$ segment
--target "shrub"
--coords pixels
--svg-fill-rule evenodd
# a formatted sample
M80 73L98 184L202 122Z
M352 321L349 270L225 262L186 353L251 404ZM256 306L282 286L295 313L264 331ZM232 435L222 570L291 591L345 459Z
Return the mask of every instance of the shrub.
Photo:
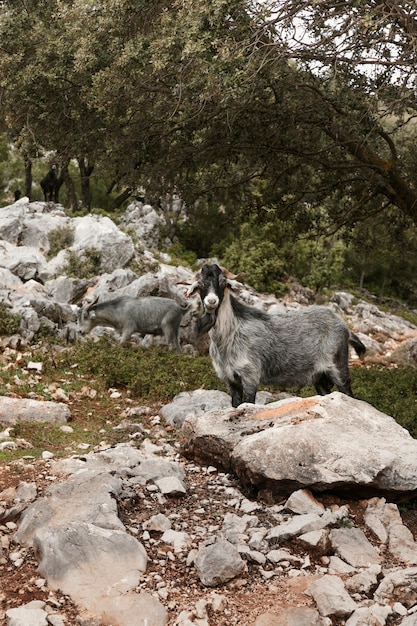
M69 247L73 244L74 240L74 228L69 225L58 227L50 231L48 237L50 249L49 248L48 258L52 258L57 255L60 251Z
M0 303L0 335L4 335L9 336L14 334L18 332L20 327L21 316L17 314L11 312L4 303Z
M78 251L70 251L67 258L67 264L63 271L68 277L77 278L91 278L100 273L101 256L101 252L97 249L93 247L86 247L81 253Z

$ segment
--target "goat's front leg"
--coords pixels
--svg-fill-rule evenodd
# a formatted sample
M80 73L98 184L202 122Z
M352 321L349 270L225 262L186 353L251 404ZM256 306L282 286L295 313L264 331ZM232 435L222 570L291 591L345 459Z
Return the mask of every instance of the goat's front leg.
M242 385L240 380L235 381L228 381L229 392L231 396L232 406L235 408L240 405L243 401L243 390Z

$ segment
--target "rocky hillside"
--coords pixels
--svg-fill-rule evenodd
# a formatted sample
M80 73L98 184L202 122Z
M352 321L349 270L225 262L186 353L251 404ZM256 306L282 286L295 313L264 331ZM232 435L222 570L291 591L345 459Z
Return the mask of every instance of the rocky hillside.
M28 454L19 461L0 466L0 524L1 622L8 626L48 625L121 626L417 626L417 523L407 504L416 496L417 442L391 418L360 401L339 394L303 399L259 392L256 404L232 409L227 393L202 389L180 394L167 405L137 406L125 391L104 390L92 376L80 393L69 396L57 385L53 402L12 394L0 398L1 449L28 445ZM116 295L164 295L183 302L184 285L192 279L191 269L171 265L154 251L159 236L158 217L149 206L131 205L119 226L104 217L69 218L59 206L21 200L0 212L0 287L3 302L22 319L19 331L4 342L5 372L42 327L71 341L77 337L77 309L83 302L102 301ZM414 362L417 327L345 293L335 293L329 305L343 315L368 348L364 363ZM83 444L69 444L66 457L58 460L46 447L40 460L30 456L30 440L19 438L19 423L51 422L71 442L71 431L95 412L114 427L104 431L100 443L92 445L87 427ZM242 283L239 295L244 301L268 311L282 311L310 303L314 295L298 286L283 300L259 293ZM182 348L192 356L206 348L194 342L192 312L181 328ZM143 345L164 340L150 336L135 341ZM90 273L83 279L86 262ZM95 329L98 334L114 331Z

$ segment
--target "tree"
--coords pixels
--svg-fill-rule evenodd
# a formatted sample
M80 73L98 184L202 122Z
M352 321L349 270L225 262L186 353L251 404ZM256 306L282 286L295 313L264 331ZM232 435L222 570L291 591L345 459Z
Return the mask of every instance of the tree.
M70 4L56 0L40 3L29 0L4 2L0 9L0 87L2 94L3 113L7 127L14 130L16 136L30 137L31 152L26 149L27 141L20 141L23 155L29 159L50 152L55 153L57 161L68 174L68 161L77 157L80 163L93 163L103 149L100 139L100 124L95 111L89 107L86 95L92 79L90 68L77 57L78 47L83 36L88 36L83 30L83 11L78 7L78 13L68 14ZM88 185L86 180L90 167L82 169L83 193L83 203L89 207ZM77 208L78 202L72 194L72 208Z
M2 3L0 73L9 126L20 128L28 126L41 147L56 150L63 160L74 157L117 182L122 198L140 184L154 197L175 190L190 206L207 199L216 212L220 204L232 222L251 212L295 219L301 229L319 223L323 202L334 229L347 222L355 223L394 205L417 223L417 194L412 178L416 152L405 132L415 119L414 70L416 63L416 10L413 4L388 0L347 0L343 2L293 0L283 3L242 0L120 1L54 0L50 3L12 1Z

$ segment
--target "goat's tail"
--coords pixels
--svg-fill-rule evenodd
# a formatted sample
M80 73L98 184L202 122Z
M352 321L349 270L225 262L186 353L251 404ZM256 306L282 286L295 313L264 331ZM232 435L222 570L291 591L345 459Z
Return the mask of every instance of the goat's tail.
M352 346L359 357L363 356L366 350L365 346L356 334L351 331L350 330L349 341L349 342Z

